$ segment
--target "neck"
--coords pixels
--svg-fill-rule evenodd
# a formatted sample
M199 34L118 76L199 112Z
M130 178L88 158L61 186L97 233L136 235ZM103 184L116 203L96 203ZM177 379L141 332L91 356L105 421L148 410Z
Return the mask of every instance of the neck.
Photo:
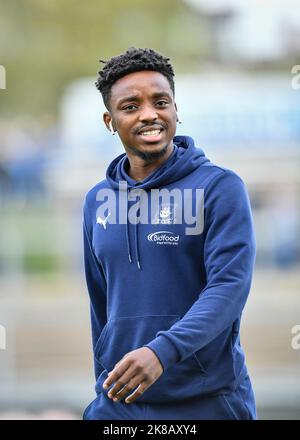
M137 156L127 152L127 156L129 161L129 168L127 171L128 174L133 180L140 181L144 180L146 177L152 173L158 168L169 158L173 151L174 147L172 141L166 150L165 154L163 156L154 158L153 160L145 160Z

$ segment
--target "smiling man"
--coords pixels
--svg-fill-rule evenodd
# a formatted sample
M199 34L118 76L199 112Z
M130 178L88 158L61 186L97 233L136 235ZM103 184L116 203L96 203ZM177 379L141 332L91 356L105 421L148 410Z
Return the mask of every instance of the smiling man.
M250 290L255 254L255 243L250 203L244 183L234 171L213 164L200 148L196 148L191 136L175 136L178 118L175 100L174 72L168 58L151 49L130 48L126 52L107 61L96 82L107 110L103 116L105 125L113 134L117 132L126 152L113 160L107 169L106 178L89 190L86 196L83 211L84 258L86 278L90 301L92 337L97 396L84 411L83 419L109 420L116 419L256 419L255 400L239 335L242 312ZM198 221L203 216L203 228L186 229L187 219ZM188 189L191 203L183 206L181 194ZM162 197L153 197L154 191L161 191ZM199 191L203 191L204 198L198 197ZM120 221L125 212L126 222Z

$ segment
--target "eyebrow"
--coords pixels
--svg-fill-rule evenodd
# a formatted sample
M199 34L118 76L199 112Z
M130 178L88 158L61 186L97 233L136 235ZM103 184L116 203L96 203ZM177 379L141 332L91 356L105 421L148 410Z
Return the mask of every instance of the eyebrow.
M140 100L140 99L138 95L131 95L133 96L128 96L123 98L119 100L118 105L120 105L124 103L124 102L136 100ZM155 98L163 97L167 97L170 99L172 98L168 92L163 92L163 91L161 92L157 92L153 93L152 97Z

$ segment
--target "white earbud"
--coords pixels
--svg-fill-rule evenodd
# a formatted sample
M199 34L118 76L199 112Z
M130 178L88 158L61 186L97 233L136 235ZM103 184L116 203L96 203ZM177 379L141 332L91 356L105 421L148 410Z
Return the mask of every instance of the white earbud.
M109 122L110 131L111 131L114 136L115 133L112 125L112 121Z

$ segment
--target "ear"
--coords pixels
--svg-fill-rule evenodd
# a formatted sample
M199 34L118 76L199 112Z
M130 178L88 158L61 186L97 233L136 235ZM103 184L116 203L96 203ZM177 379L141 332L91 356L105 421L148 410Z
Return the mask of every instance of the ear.
M110 131L110 129L109 125L112 120L111 116L109 112L104 112L103 116L103 120L108 130Z
M174 102L174 104L176 112L178 111L176 102Z

